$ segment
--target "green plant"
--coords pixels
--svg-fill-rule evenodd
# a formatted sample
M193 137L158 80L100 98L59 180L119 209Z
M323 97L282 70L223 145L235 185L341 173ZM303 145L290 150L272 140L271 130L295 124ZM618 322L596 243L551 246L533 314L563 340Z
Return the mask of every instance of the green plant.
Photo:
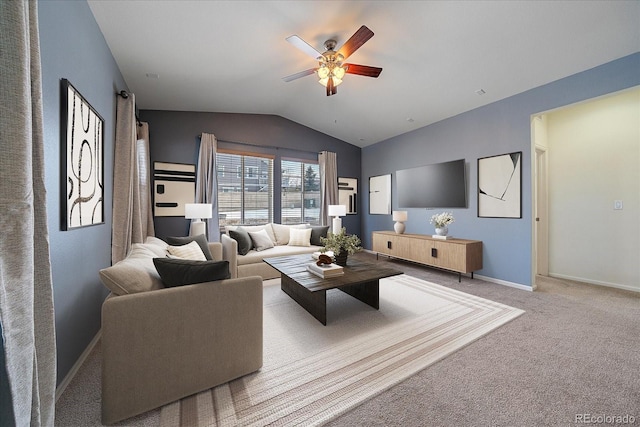
M321 237L320 241L324 248L323 252L326 251L333 251L335 255L337 255L344 251L350 255L351 255L362 250L360 238L356 235L348 235L346 232L346 228L343 227L340 233L336 234L330 233L326 237Z

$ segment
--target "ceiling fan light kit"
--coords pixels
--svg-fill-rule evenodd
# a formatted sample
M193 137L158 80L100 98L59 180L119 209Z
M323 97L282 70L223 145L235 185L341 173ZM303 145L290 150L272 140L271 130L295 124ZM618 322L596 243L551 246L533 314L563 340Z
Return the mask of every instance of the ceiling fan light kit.
M320 84L325 87L327 96L330 96L337 93L337 86L341 84L346 73L377 78L381 72L383 68L352 64L343 64L343 61L352 54L375 34L364 25L337 51L334 50L337 43L334 39L327 40L324 44L326 51L322 54L296 35L289 36L286 40L298 48L318 61L318 67L300 72L283 78L286 83L311 74L316 73Z

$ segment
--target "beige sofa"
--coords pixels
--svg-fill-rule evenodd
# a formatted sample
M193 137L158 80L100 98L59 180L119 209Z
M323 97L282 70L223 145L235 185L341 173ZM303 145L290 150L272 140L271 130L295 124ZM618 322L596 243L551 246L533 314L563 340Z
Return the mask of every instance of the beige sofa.
M263 293L261 277L248 277L164 288L151 259L162 254L162 250L148 243L135 245L127 259L100 272L103 283L113 290L129 289L134 292L116 295L112 292L102 307L102 422L109 424L134 416L258 370L263 362ZM208 243L213 259L222 260L222 247L220 243ZM131 283L114 284L114 279Z
M292 228L311 228L310 224L289 225L285 225L271 223L258 226L242 226L242 228L248 231L266 230L274 243L274 247L259 251L252 249L245 255L238 254L238 242L229 236L229 230L237 230L237 227L227 226L224 234L221 235L221 241L223 249L223 259L229 261L229 267L232 278L241 277L247 277L257 275L261 276L263 280L266 280L280 277L280 273L264 262L264 258L303 254L311 254L320 250L323 246L309 244L309 246L293 246L289 244L289 230ZM326 226L323 233L326 237Z

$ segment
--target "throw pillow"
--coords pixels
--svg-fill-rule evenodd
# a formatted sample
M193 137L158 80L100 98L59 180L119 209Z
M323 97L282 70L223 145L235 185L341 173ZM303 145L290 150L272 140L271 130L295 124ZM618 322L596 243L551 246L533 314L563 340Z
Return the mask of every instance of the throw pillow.
M229 230L229 236L237 241L238 254L242 255L246 255L250 251L252 247L252 243L251 238L246 230L239 226L236 230Z
M163 282L166 287L172 287L192 284L226 279L230 279L229 266L228 261L200 261L180 259L154 258L153 262Z
M328 232L329 226L312 226L311 229L312 230L310 240L310 244L316 246L323 246L320 240L321 236L322 237L326 238Z
M100 270L99 275L102 282L113 294L118 295L130 294L149 291L163 288L163 283L152 261L154 257L157 257L156 253L144 244L133 244L131 250L126 258L111 266Z
M254 232L262 230L265 230L275 245L276 243L276 239L271 223L263 225L247 225L233 226L229 225L224 227L228 235L230 230L237 230L238 228L242 228L248 232Z
M272 223L272 227L275 234L276 241L274 242L278 245L286 245L289 243L290 235L290 229L295 228L307 228L308 226L307 224L291 225L284 225L280 224Z
M288 245L291 246L310 246L310 240L312 229L310 228L301 229L295 228L290 228L290 237Z
M274 247L274 244L265 229L259 231L253 232L248 232L249 235L252 241L253 246L256 251L260 251Z
M166 237L167 244L176 246L183 245L187 244L193 241L196 241L200 247L207 260L212 260L213 258L209 249L207 240L205 235L201 234L196 236L174 237Z
M198 260L205 261L206 259L205 255L196 241L192 241L192 242L185 245L179 246L175 246L169 245L167 248L167 252L171 255L181 258L191 260Z

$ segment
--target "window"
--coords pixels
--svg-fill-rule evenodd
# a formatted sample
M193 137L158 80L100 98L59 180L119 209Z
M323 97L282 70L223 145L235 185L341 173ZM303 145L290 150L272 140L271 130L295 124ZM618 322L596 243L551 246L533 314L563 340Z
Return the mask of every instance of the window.
M294 224L301 223L320 224L320 185L319 168L318 164L304 162L292 160L282 160L281 164L282 176L281 174L282 202L282 224Z
M219 151L216 155L218 187L218 204L220 227L239 224L263 224L273 221L273 158L262 156ZM235 170L235 174L223 173Z

